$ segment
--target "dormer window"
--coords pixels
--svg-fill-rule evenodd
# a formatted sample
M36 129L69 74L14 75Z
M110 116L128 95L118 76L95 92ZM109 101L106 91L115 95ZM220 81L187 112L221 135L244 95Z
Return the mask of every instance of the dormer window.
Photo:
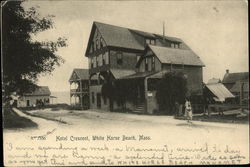
M146 39L146 44L156 45L155 44L155 40L153 39Z
M146 39L146 43L149 44L150 44L150 39Z
M150 40L150 44L155 45L155 41L156 40L152 39Z

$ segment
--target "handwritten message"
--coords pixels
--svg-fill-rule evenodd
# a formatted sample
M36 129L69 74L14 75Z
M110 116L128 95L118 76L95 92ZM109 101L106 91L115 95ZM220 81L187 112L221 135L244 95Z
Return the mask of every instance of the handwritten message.
M41 144L32 144L28 143L25 145L18 145L10 142L4 143L5 153L5 165L14 166L72 166L109 165L184 165L199 164L203 165L212 164L237 164L244 163L247 157L241 153L241 151L228 145L219 145L206 143L195 143L191 146L174 146L167 143L158 145L154 145L147 143L139 144L143 141L152 140L150 136L143 135L133 136L124 136L126 135L118 136L108 135L104 136L55 136L53 143L45 142ZM31 141L35 141L32 137Z

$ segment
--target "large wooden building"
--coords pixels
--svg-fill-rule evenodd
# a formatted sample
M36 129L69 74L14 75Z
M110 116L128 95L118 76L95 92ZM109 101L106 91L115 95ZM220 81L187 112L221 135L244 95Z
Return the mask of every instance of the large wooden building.
M89 73L90 85L89 89L90 93L90 108L98 108L106 110L112 110L122 107L115 100L111 101L102 96L102 85L106 82L112 82L116 80L127 81L137 80L137 99L133 102L127 102L126 107L134 111L135 111L153 114L158 108L155 96L155 90L151 90L147 83L156 78L161 78L166 73L172 71L182 71L187 77L189 90L192 95L202 95L202 68L204 65L200 59L181 39L173 37L145 32L117 26L96 22L94 22L92 28L85 55L89 60ZM93 79L97 79L96 83Z

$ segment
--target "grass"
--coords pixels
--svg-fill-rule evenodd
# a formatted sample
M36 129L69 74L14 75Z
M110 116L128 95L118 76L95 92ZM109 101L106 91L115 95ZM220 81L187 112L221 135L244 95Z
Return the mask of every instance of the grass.
M42 118L48 120L55 121L65 124L67 124L67 122L63 121L61 118L59 119L52 118L48 116L45 116L40 114L30 113L24 110L21 110L22 112L28 115L35 117Z
M193 120L200 121L208 122L212 122L229 123L249 123L249 115L244 116L240 117L236 117L239 115L236 113L220 115L217 113L215 114L213 114L209 116L208 115L204 115L200 114L201 115L195 115L193 116ZM175 119L179 119L183 120L186 119L183 115L182 117L178 117Z
M34 122L29 119L20 116L10 108L4 108L3 111L3 128L8 129L25 128L35 128L39 126Z
M63 103L61 104L51 104L40 107L39 106L33 107L22 107L18 108L26 111L41 109L45 109L50 108L54 111L63 110L72 110L72 107L70 105Z

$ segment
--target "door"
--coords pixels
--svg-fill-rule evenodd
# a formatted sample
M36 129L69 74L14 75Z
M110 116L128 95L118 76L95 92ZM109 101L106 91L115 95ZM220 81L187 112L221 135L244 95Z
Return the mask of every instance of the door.
M101 108L101 94L99 93L97 93L97 108Z
M27 106L30 106L30 101L29 100L25 101L27 102Z

